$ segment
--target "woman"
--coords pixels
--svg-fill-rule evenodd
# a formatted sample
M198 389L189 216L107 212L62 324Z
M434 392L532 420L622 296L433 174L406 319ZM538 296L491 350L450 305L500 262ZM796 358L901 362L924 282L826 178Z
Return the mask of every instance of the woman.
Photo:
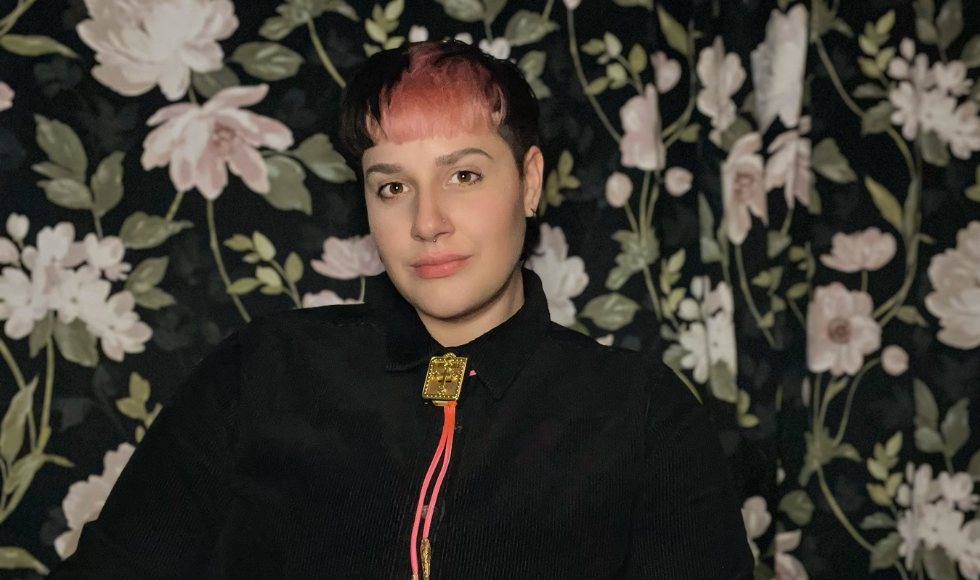
M426 42L376 54L348 85L342 108L340 139L363 185L369 224L387 272L370 281L366 304L291 311L258 319L226 340L198 366L154 424L119 479L98 520L84 527L77 553L53 574L55 579L214 578L570 579L751 578L753 562L718 442L706 413L668 368L636 353L613 349L552 323L539 278L524 267L526 220L534 215L542 189L543 159L536 145L538 105L516 67L459 42Z

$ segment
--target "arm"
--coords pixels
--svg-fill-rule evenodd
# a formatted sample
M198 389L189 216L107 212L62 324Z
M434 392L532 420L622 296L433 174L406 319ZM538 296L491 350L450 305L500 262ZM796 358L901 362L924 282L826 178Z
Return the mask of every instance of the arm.
M51 573L52 580L121 580L199 577L205 570L225 512L232 466L231 449L241 372L241 334L240 330L224 341L198 364L151 426L113 488L98 519L84 526L77 551Z
M754 561L748 545L740 511L735 499L728 466L723 456L717 433L704 409L670 369L658 363L660 370L648 402L644 460L635 506L629 557L621 577L628 580L665 579L743 580L752 578Z

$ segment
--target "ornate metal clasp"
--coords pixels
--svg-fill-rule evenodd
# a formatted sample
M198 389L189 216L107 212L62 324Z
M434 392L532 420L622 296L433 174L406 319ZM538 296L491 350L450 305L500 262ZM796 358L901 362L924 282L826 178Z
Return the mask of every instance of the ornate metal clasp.
M422 392L423 399L430 400L437 406L444 406L451 401L457 401L459 398L467 364L467 357L458 357L451 353L441 356L431 357Z

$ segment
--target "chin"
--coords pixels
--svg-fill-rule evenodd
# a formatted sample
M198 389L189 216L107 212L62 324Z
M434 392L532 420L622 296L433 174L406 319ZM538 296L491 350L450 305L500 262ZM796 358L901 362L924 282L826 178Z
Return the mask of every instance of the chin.
M484 298L477 295L472 283L468 284L454 276L432 280L413 280L410 292L410 300L417 309L434 318L442 320L449 320L459 318L471 312L484 302Z

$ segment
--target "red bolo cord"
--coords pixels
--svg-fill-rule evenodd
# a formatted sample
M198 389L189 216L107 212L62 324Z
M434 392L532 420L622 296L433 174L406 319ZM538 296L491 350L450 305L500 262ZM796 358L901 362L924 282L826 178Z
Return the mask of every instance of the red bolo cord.
M423 570L425 580L429 578L429 565L427 549L428 539L432 518L436 508L438 495L451 457L453 434L455 430L455 421L456 401L449 401L443 406L444 412L444 424L441 438L424 480L418 502L413 525L411 544L411 561L413 580L417 580L419 576L419 564L417 548L417 539L425 497L433 474L438 463L442 459L442 465L430 497L422 534L423 550Z

